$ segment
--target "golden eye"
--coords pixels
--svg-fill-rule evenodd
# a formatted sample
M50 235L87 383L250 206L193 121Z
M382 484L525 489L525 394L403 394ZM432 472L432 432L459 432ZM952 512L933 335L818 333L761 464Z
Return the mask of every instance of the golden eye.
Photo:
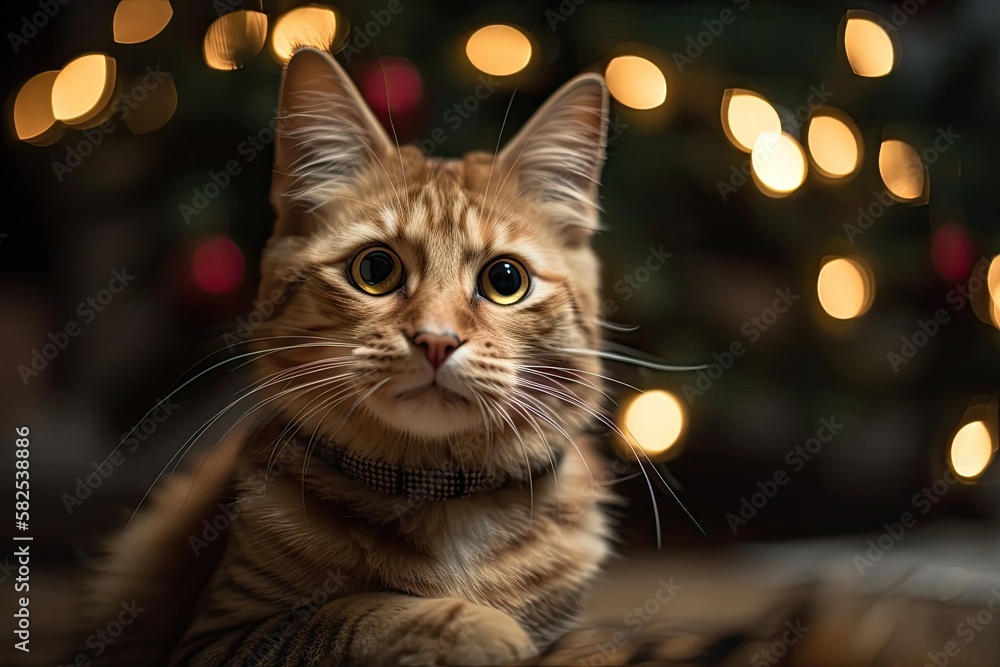
M529 287L529 277L526 270L520 262L509 258L500 258L489 262L480 274L479 287L481 294L495 303L502 305L511 305L521 300L527 292Z
M386 246L374 246L362 250L352 261L350 265L350 275L353 283L360 289L369 294L378 296L387 294L401 286L403 279L403 268L402 263L396 254Z

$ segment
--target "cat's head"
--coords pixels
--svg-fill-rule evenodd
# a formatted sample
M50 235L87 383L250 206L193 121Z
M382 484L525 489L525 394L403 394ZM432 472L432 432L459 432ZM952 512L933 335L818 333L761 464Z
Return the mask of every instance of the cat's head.
M395 441L412 437L430 444L484 428L531 431L531 421L552 431L554 424L579 426L591 418L574 402L593 408L600 367L596 357L566 350L595 350L599 347L598 264L589 242L598 225L597 184L605 153L608 100L605 84L598 74L584 74L563 85L498 154L472 153L460 159L430 158L411 145L400 149L371 112L350 79L329 54L305 48L295 54L284 73L276 133L275 170L271 199L279 217L263 258L261 300L282 292L281 306L258 334L257 348L277 350L261 356L257 371L275 390L286 391L286 418L304 422L334 440L340 431L374 433Z

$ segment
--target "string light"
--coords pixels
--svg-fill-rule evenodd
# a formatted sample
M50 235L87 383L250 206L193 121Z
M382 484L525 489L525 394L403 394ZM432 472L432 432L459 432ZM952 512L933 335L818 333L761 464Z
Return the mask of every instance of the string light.
M291 10L279 17L272 30L271 43L272 56L282 65L288 62L296 49L309 46L324 50L330 50L336 37L337 29L336 14L329 7L311 6L303 6Z
M605 77L609 91L619 102L634 109L647 110L660 106L664 103L667 93L667 83L662 71L651 61L637 55L618 56L610 61L605 72Z
M825 109L810 120L807 132L807 144L812 162L818 172L828 178L837 179L849 176L857 171L860 166L860 157L862 153L861 136L857 128L844 113Z
M843 320L860 317L869 309L874 299L874 280L868 268L858 260L844 257L826 259L820 270L817 281L817 293L820 304L824 311L832 317Z
M203 51L206 62L210 68L224 71L238 69L244 60L257 54L263 49L266 37L268 23L267 16L260 12L249 10L238 10L220 16L210 25L203 42Z
M853 11L847 18L843 36L846 55L850 66L856 75L867 77L880 77L888 75L894 67L896 59L893 41L887 31L875 20L874 15Z
M519 29L509 25L495 24L481 28L471 35L466 44L466 54L472 64L478 69L488 74L499 76L506 76L519 72L527 66L531 59L532 47L528 37Z
M751 166L755 183L764 194L774 197L786 196L800 187L805 180L807 167L804 151L797 141L788 133L768 131L760 134L754 144L751 156Z
M993 456L992 438L986 425L983 421L973 421L962 426L952 439L949 455L950 468L960 477L967 480L974 480L981 476L991 463Z
M762 96L752 91L741 89L727 89L723 96L721 111L723 128L729 141L738 149L748 153L752 151L759 136L763 133L780 133L781 127L779 115L772 105Z
M905 142L898 140L885 140L881 145L879 156L879 169L880 175L890 195L902 201L911 201L921 198L925 190L925 170L922 162L915 149Z
M173 10L169 0L121 0L116 9L113 21L113 32L115 42L123 44L132 44L144 42L156 36L167 26L173 14Z
M627 407L623 421L623 430L631 445L639 448L651 457L661 457L669 450L675 447L685 429L686 416L683 406L673 394L659 389L638 395Z
M74 59L59 72L52 85L51 104L54 118L70 125L82 126L102 113L111 101L115 85L116 75L116 63L114 59L102 54L87 54Z

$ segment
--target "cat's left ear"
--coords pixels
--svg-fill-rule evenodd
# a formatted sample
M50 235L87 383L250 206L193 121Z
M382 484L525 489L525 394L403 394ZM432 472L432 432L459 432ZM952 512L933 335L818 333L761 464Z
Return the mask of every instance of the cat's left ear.
M589 73L577 76L554 93L504 149L498 158L498 166L516 180L516 192L530 192L536 202L560 224L566 225L569 237L577 242L585 240L599 227L598 185L606 151L609 104L608 91L603 78L599 74Z

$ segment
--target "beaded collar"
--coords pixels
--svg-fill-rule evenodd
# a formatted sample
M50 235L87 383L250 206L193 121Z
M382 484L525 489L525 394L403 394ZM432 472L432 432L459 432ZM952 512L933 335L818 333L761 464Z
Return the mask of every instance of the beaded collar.
M529 483L527 477L520 478L501 473L489 474L480 470L467 470L451 464L438 468L415 468L363 456L342 446L323 440L316 445L313 455L335 470L360 482L372 490L390 495L401 496L418 502L441 501L464 498ZM550 472L554 466L546 465L531 471L530 478L534 480ZM561 451L554 454L556 467L561 459Z

